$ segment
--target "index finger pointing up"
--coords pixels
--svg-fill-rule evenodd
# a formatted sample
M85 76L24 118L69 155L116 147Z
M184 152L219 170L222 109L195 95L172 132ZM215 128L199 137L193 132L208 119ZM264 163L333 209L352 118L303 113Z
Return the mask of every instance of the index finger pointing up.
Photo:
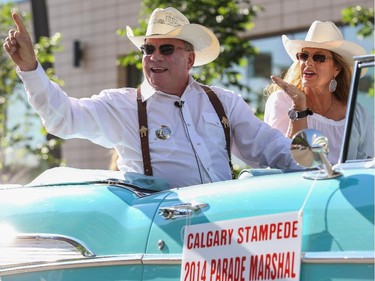
M13 12L12 17L17 27L17 31L21 33L26 33L27 31L25 26L20 15L18 13L14 13Z

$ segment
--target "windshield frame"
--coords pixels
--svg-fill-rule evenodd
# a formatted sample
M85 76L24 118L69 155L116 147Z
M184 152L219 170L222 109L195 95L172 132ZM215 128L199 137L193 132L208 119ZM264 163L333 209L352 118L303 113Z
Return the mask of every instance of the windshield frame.
M357 98L359 90L359 85L362 71L370 67L374 67L375 63L374 64L375 55L366 55L362 56L353 56L354 62L354 66L352 80L350 88L350 93L348 102L348 106L346 116L344 135L341 152L339 160L339 163L344 163L348 161L348 154L350 145L350 141L354 119L354 115L357 103ZM364 158L360 160L365 160Z

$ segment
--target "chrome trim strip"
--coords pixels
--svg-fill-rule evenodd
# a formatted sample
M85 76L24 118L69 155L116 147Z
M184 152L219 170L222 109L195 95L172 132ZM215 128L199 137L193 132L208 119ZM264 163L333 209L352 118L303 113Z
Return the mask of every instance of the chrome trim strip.
M134 254L132 255L127 255L105 256L99 257L83 258L72 260L62 260L53 262L43 263L37 263L33 264L27 263L15 266L4 268L0 268L0 276L4 276L9 275L34 272L52 270L60 270L77 268L92 267L112 266L123 265L142 265L142 254Z
M19 233L15 235L15 240L37 240L35 241L44 240L51 240L64 242L69 244L72 246L85 257L95 257L95 256L94 252L89 249L82 241L73 237L58 234L40 233Z
M375 264L375 253L370 251L345 251L343 252L305 252L301 254L301 263L309 264L313 263L330 264ZM171 254L167 255L161 254L146 254L143 258L143 264L165 264L167 260L167 262L171 264L182 264L182 255L178 254Z
M308 252L302 253L301 259L302 263L307 263L311 264L312 263L317 264L315 263L328 264L375 264L375 256L374 252L368 251L345 251L341 252Z
M182 254L145 254L142 260L144 265L157 264L165 264L180 265L182 262Z
M16 266L11 266L4 268L0 268L0 276L50 270L59 270L77 268L122 265L158 265L165 264L180 265L182 262L182 254L134 254L130 255L99 256L87 258L83 258L72 260L63 260L46 263L39 263L33 264L29 263L25 264L20 264ZM343 252L308 252L302 253L301 262L305 264L375 264L375 257L374 252L368 251L353 252L345 251Z

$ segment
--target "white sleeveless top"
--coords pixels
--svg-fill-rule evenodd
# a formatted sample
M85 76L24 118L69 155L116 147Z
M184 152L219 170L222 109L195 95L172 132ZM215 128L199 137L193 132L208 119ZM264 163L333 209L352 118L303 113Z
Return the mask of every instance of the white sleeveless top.
M374 156L373 125L365 110L361 105L357 104L352 131L351 140L348 159L364 159ZM337 121L324 117L319 114L315 113L312 115L307 117L308 128L315 129L323 133L328 139L329 147L328 160L333 164L337 164L340 154L344 132L346 119L344 119ZM280 130L285 135L286 135L289 124L288 110L292 107L292 101L285 92L280 90L270 95L266 102L264 120L269 125Z

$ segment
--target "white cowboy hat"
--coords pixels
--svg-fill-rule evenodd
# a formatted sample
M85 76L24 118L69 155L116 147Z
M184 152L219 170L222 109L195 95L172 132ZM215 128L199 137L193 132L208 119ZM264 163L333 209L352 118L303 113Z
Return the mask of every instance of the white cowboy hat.
M196 24L191 24L187 18L180 12L174 8L169 7L165 9L158 8L153 11L149 20L147 30L145 36L135 36L131 28L127 25L127 36L138 49L144 44L146 38L171 38L180 39L190 43L194 46L195 56L196 54L194 66L204 65L211 62L217 58L220 52L220 45L218 39L212 31L202 25Z
M342 56L352 69L354 64L353 56L365 55L366 51L360 46L352 42L345 41L343 35L334 23L330 21L320 22L322 21L314 21L311 26L304 40L291 40L285 35L282 36L282 40L286 51L293 61L297 61L296 53L307 47L312 48L317 48L329 50L338 54Z

